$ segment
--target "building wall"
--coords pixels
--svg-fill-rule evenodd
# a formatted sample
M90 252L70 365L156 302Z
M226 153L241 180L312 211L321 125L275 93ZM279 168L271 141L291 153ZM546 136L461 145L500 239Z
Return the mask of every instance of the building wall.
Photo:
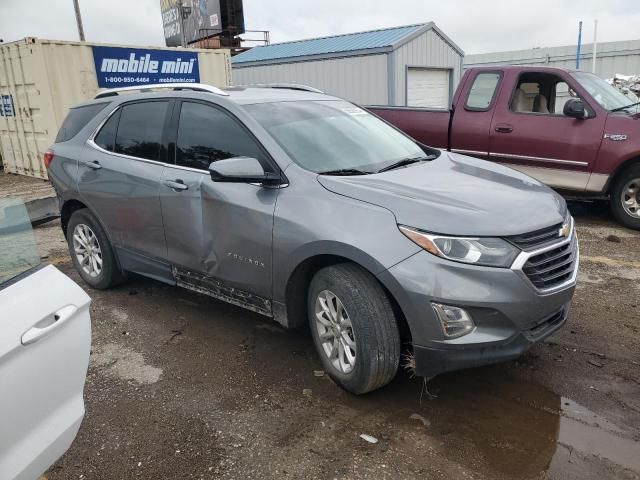
M467 55L464 60L464 68L476 66L509 64L518 65L548 66L564 68L575 69L577 45L567 46L505 52L498 52L483 54ZM615 74L632 75L640 74L640 40L617 42L605 42L598 44L596 66L596 73L603 78L612 78ZM581 59L581 70L590 72L592 68L593 54L593 44L587 44L582 46Z
M433 30L429 30L391 53L392 70L393 74L392 78L394 95L390 104L400 106L406 106L406 74L408 66L419 67L444 68L451 69L451 91L449 95L453 96L454 90L457 86L461 76L463 60L461 54Z
M371 55L286 63L248 67L233 66L233 85L243 85L273 83L295 83L307 85L317 88L328 94L348 99L353 102L367 105L376 104L388 104L387 54L381 54Z

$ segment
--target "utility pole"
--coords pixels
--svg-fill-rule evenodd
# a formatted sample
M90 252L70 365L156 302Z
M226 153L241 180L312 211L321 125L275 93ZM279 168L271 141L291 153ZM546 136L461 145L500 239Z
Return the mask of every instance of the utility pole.
M578 42L576 56L576 70L580 70L580 57L581 53L582 33L582 29L583 23L581 20L579 23L579 29Z
M593 47L592 68L592 73L596 75L596 71L597 49L597 39L598 23L598 19L594 20L594 34Z
M85 37L82 23L81 14L79 6L79 0L73 0L78 31L80 41L85 41Z

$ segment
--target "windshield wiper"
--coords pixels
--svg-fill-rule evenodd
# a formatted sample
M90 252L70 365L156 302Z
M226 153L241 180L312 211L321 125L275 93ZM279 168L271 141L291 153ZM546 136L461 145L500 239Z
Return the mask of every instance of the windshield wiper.
M398 168L416 163L428 160L431 158L429 157L411 157L398 161L379 170L375 173L380 173Z
M325 175L345 176L352 175L365 175L373 173L356 169L335 169L337 170L332 170L321 172L318 174Z
M628 108L629 108L640 105L640 102L635 102L637 103L632 103L632 104L621 107L616 108L611 110L611 112L616 112L624 110Z

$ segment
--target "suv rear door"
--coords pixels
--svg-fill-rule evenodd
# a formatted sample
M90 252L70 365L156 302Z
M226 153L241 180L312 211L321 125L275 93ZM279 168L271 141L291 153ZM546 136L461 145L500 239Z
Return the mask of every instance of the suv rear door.
M82 198L102 223L115 247L119 250L118 257L122 260L144 256L162 260L166 259L166 243L164 238L159 193L166 154L164 131L172 101L163 99L128 102L116 109L108 118L83 152L83 158L79 165L78 188Z
M83 391L88 364L91 339L89 309L90 299L82 289L53 266L42 266L25 207L19 200L0 200L0 325L0 337L0 476L4 479L35 479L59 458L67 449L75 437L84 415Z
M177 270L179 283L190 283L189 274L193 273L222 284L211 284L208 293L218 297L227 285L265 299L271 297L272 237L273 217L278 190L246 183L213 183L207 169L211 163L223 159L242 156L256 158L262 163L266 171L275 171L266 152L239 119L226 110L207 102L185 100L177 103L174 112L169 144L170 161L165 167L161 189L161 201L169 261ZM234 302L234 298L224 298L228 301Z

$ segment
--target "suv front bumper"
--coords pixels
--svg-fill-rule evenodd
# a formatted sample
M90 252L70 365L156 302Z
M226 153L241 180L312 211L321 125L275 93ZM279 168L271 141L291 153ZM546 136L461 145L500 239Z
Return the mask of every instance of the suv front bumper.
M415 361L415 374L429 378L448 371L481 366L517 358L531 346L555 332L565 324L574 292L578 266L578 254L576 245L576 258L572 278L558 288L548 291L538 290L520 269L513 269L482 267L448 261L426 252L420 252L377 276L390 291L400 306L411 332ZM474 330L463 336L452 339L445 336L442 327L431 306L432 302L459 307L470 313L475 324Z

